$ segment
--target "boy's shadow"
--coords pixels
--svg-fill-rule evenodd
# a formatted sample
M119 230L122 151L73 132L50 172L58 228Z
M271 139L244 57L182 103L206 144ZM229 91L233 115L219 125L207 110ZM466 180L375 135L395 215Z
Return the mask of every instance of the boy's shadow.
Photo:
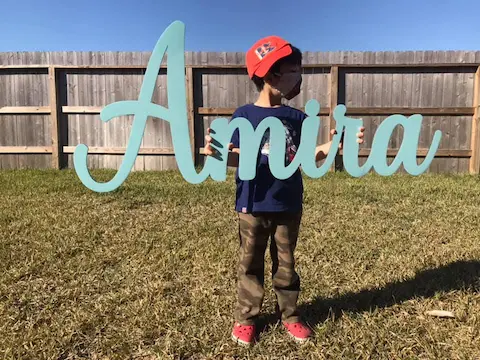
M379 289L366 289L359 292L350 292L334 298L323 298L319 297L308 303L298 306L302 316L310 326L314 327L318 324L324 322L330 315L339 320L343 312L351 312L358 313L377 308L385 308L413 298L421 297L425 298L434 296L438 292L466 289L476 292L480 290L480 261L457 261L444 266L419 272L416 276L408 280L393 282ZM277 314L270 314L260 318L259 325L260 331L265 330L268 326L277 322L279 318Z

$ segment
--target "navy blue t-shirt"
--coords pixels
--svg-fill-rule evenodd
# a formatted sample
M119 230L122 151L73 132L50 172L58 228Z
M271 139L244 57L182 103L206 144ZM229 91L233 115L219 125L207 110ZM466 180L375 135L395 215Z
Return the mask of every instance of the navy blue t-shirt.
M268 162L269 144L269 133L267 129L261 143L257 165L256 177L252 180L244 181L239 179L237 168L236 181L236 211L245 213L266 212L297 212L302 210L303 198L303 182L299 168L290 178L283 180L276 179L271 173ZM237 109L231 118L242 117L248 119L255 130L262 120L270 116L276 117L284 124L286 132L286 166L290 163L295 155L300 143L302 123L306 116L303 112L288 106L269 108L248 104ZM241 154L240 139L241 135L237 128L232 137L232 142L236 148L240 148Z

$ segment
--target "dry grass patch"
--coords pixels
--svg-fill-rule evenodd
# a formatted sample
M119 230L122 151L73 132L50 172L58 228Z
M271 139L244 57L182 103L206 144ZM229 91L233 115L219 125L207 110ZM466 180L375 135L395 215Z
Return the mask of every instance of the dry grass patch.
M480 183L478 177L425 175L417 178L401 175L385 178L375 176L353 179L343 174L332 174L317 180L306 179L305 214L297 254L298 269L302 280L301 306L307 320L315 329L314 342L303 346L293 344L274 320L274 296L268 279L263 322L266 326L258 344L249 350L237 347L230 340L233 308L235 304L235 279L238 242L232 177L225 183L208 182L191 186L176 172L132 173L120 190L106 194L92 193L82 185L72 171L23 171L0 171L0 359L208 359L218 358L359 359L472 359L480 357L479 313L480 237ZM455 319L434 318L424 314L433 309L453 311ZM113 172L99 171L94 173L97 179L111 179ZM267 253L267 272L271 263Z

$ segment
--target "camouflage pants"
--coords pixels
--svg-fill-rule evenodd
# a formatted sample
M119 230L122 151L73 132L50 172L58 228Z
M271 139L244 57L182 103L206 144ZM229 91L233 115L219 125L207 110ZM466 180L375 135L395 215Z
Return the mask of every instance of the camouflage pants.
M235 320L245 325L251 325L260 312L264 296L264 259L267 245L270 238L270 253L272 260L272 283L277 299L277 309L281 314L283 321L294 322L299 320L299 315L297 311L297 302L300 289L300 279L295 270L294 252L297 241L302 214L280 213L258 214L247 214L239 213L240 258L238 268L238 300L235 312Z

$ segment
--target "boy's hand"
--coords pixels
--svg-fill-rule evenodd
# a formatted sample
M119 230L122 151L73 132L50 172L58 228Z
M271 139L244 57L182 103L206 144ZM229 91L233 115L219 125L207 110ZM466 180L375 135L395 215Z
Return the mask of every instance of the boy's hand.
M207 136L206 134L205 139L204 154L207 156L212 156L216 153L216 149L215 149L211 146L213 141L213 138L210 136L211 130L209 127L207 130Z
M361 127L356 135L357 137L357 142L358 144L362 144L364 141L363 136L364 138L364 135L365 127ZM342 149L343 147L343 142L344 138L342 133L342 137L339 144L339 149ZM336 128L330 131L330 132L332 136L336 134L337 134Z
M210 135L216 133L210 128L207 129L207 134L205 137L205 141L204 154L207 156L211 156L216 158L220 158L220 154L217 149L216 149L211 145L213 145L221 149L222 145ZM229 143L228 150L232 150L234 146L233 143Z

